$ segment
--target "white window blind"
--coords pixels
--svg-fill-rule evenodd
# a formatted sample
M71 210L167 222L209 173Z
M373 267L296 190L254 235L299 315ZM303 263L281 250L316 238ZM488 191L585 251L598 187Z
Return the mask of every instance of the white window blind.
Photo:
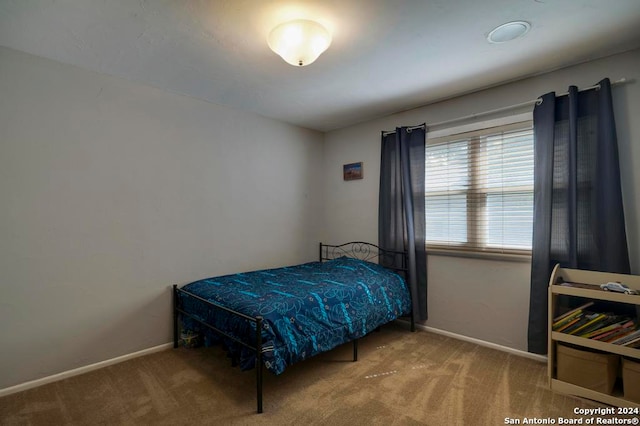
M533 208L533 134L531 122L523 122L502 126L427 140L425 172L426 232L427 246L433 248L519 254L530 253L531 247Z

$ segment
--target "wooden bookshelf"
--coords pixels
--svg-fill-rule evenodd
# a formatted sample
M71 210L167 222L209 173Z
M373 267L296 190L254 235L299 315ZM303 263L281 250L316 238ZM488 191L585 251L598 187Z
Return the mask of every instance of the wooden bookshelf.
M564 343L589 350L619 355L623 357L640 360L640 349L600 341L559 332L552 330L553 319L557 317L557 298L562 295L597 301L605 301L624 304L635 305L636 309L636 316L640 316L640 295L630 295L601 290L598 285L612 281L620 282L635 290L640 290L640 276L598 272L561 268L556 265L550 279L548 292L549 314L548 339L548 368L549 386L554 391L599 401L610 405L628 407L640 407L640 403L633 402L625 399L619 388L611 395L599 392L559 380L557 376L557 344ZM640 322L640 317L634 319Z

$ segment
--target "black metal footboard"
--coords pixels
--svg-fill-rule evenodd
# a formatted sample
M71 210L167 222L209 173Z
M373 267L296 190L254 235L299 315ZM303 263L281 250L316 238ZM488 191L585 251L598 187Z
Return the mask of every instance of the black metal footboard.
M174 316L173 320L174 338L174 348L178 348L179 336L179 314L186 316L208 328L216 333L225 337L249 349L255 353L257 412L262 414L263 410L263 383L262 340L263 320L262 316L252 317L244 314L213 303L192 293L178 288L177 285L173 285L173 304ZM179 301L179 294L194 298L204 303L212 309L220 310L255 323L256 324L255 345L250 345L225 331L205 322L193 315L181 309Z
M263 351L262 340L263 320L262 316L252 317L214 303L208 300L189 292L179 288L177 285L173 285L173 332L174 348L179 347L179 314L188 317L218 334L227 338L247 348L255 353L257 413L263 413L263 364L262 355ZM256 324L255 345L250 345L225 331L218 328L183 310L180 305L179 300L179 295L191 297L205 304L211 309L220 310L255 323ZM352 340L353 348L353 362L357 361L358 352L357 339Z

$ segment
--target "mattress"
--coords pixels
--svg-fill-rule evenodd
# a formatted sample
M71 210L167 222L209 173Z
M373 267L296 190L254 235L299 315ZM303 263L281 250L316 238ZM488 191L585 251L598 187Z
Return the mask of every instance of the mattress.
M346 257L323 262L311 262L293 266L228 275L204 279L185 285L182 289L213 303L252 317L262 316L263 361L266 368L275 374L281 374L288 366L365 335L380 326L411 312L410 294L404 279L396 273L374 263ZM199 319L250 345L255 345L256 324L241 317L209 306L194 298L180 294L180 304L182 309ZM239 360L243 369L253 368L256 353L228 339L222 338L228 351ZM220 339L212 332L185 316L182 327L203 333L208 344Z

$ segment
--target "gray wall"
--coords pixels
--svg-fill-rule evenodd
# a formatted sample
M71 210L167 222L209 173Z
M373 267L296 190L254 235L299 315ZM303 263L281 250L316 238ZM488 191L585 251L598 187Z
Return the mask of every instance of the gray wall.
M588 86L604 77L640 79L640 51L619 55L346 128L323 135L250 114L180 96L0 47L0 267L3 293L0 299L0 367L0 389L165 343L170 341L170 283L181 284L207 276L301 262L316 258L316 241L376 240L380 132L400 125L435 122L526 101L552 90L564 92L569 84ZM427 325L519 349L526 349L529 263L429 256L430 318ZM634 273L640 273L640 201L636 193L640 185L640 120L640 85L634 82L614 89L622 164L623 186ZM342 164L364 160L364 180L342 182Z
M169 342L171 338L170 285L221 274L315 260L320 235L322 184L322 134L286 125L269 119L169 93L0 47L0 266L2 285L0 300L0 389L10 386Z
M624 77L631 83L614 87L613 91L620 150L624 200L633 273L640 273L640 199L637 194L640 184L640 66L640 49L624 54L618 55L497 87L331 132L325 135L324 189L325 193L325 237L326 241L360 240L377 241L377 215L380 145L380 131L393 130L396 126L434 123L526 102L550 91L565 93L569 85L590 86L607 77L614 81ZM451 332L526 351L530 263L428 255L429 302L430 318L425 325ZM359 181L342 181L342 164L363 161L365 178ZM523 113L522 109L500 115Z

